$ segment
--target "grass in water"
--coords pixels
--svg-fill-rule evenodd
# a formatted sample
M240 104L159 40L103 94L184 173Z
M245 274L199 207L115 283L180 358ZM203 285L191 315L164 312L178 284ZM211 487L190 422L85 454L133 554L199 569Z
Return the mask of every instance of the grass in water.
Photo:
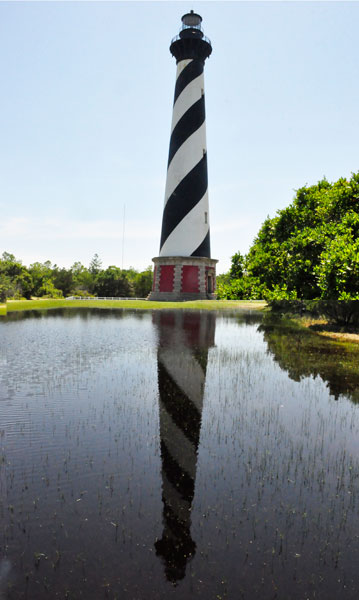
M157 310L166 309L193 309L212 310L253 309L260 310L266 307L266 301L247 301L207 300L183 302L154 302L143 300L93 300L95 299L83 300L49 299L39 300L9 300L5 306L5 310L2 314L0 304L0 315L16 311L39 310L46 310L60 308L93 308L104 309L108 308L117 309L138 309L142 310L147 309Z

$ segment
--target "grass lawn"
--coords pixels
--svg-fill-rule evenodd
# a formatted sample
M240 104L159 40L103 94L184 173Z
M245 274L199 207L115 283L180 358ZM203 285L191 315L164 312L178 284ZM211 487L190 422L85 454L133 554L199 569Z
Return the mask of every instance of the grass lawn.
M154 302L143 300L93 300L95 299L83 300L49 299L39 300L8 300L7 305L0 305L0 315L16 311L39 310L44 310L60 308L81 308L116 309L138 309L142 310L147 309L191 309L214 310L253 309L260 310L266 307L266 301L247 301L207 300L184 302ZM1 306L5 306L5 311L1 312Z
M6 304L0 303L0 316L5 315L6 315L7 311L7 309Z

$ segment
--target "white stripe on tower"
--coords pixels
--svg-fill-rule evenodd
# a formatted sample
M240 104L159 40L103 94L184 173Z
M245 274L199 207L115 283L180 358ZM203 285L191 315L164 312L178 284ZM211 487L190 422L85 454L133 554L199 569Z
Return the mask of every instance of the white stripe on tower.
M192 105L200 99L202 94L202 90L204 90L204 78L203 73L189 83L185 89L180 95L176 101L173 107L173 111L171 132L172 132L177 123ZM187 61L181 61L181 63L185 63Z
M211 52L210 42L204 38L200 26L201 18L197 15L185 15L196 24L187 27L187 22L182 19L185 25L178 39L172 42L170 50L177 60L177 71L168 164L160 250L160 256L201 256L210 258L209 218L206 135L205 116L204 78L203 74L204 62Z

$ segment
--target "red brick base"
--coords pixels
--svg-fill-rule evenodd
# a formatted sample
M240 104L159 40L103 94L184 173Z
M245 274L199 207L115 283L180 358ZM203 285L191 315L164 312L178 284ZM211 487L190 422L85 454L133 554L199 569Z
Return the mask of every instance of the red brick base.
M215 267L217 260L204 257L177 257L159 257L152 259L155 264L154 274L153 289L148 298L149 300L180 301L202 299L214 299L216 283L215 274Z

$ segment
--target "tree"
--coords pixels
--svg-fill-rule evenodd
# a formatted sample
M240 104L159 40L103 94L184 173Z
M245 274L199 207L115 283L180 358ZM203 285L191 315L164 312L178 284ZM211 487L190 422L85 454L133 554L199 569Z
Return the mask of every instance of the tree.
M73 277L73 292L81 294L81 292L86 293L91 293L94 291L95 281L96 276L91 273L86 267L79 262L75 262L72 266L71 269Z
M115 266L110 266L105 270L98 273L95 285L95 291L98 296L123 297L128 297L133 296L133 287L122 270Z
M146 270L137 274L134 281L134 293L136 297L142 298L146 298L152 289L153 277L152 269L150 265Z
M315 267L315 272L321 292L322 299L355 300L359 300L359 214L349 210L346 214L337 228L336 236L330 240L321 254L319 263Z
M240 252L236 252L231 258L231 266L230 268L229 275L231 279L238 279L242 277L244 272L244 263L245 259Z
M132 267L128 267L130 269L122 270L130 284L133 290L133 294L137 297L146 297L150 292L152 288L152 284L153 278L151 265L145 271L141 272L138 271Z
M276 217L266 219L249 251L246 264L248 275L254 278L262 286L268 298L281 294L282 297L306 299L322 298L347 299L355 299L359 297L358 250L359 224L359 174L353 174L349 181L343 178L332 184L323 179L315 186L300 188L290 206L278 212Z
M26 268L21 261L16 259L14 255L6 252L4 252L0 261L0 282L2 291L1 294L2 297L23 297L30 298L33 284L31 276Z
M11 281L7 276L0 273L0 303L2 303L6 302L7 297L11 296L10 292L12 287L11 285Z
M57 267L53 269L52 280L54 287L62 291L64 296L69 296L72 291L74 284L74 280L72 270L63 268L60 269Z
M43 263L37 262L30 264L29 270L33 283L32 291L32 295L36 296L40 296L44 295L44 283L52 280L52 266L50 261L46 261Z
M30 300L32 291L33 285L32 277L24 266L22 270L18 276L14 278L13 282L15 289L14 295L19 297L23 297Z
M89 271L93 276L97 275L100 271L102 266L102 262L99 257L97 253L95 253L90 263L89 267Z
M342 178L331 185L325 178L316 185L299 189L292 203L285 209L278 211L276 216L265 220L246 257L242 257L239 252L233 255L230 271L218 279L217 295L221 298L257 298L264 297L270 300L311 300L318 299L334 301L350 301L359 299L359 173L352 175L350 180Z

